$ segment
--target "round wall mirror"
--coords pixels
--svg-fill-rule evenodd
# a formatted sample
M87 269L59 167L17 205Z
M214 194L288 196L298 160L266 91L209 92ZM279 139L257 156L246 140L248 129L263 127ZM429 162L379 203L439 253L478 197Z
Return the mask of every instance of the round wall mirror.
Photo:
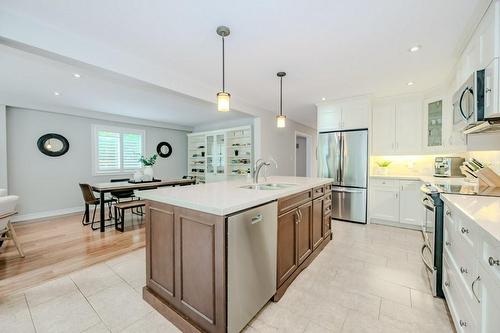
M167 142L162 142L157 145L157 152L160 157L164 158L168 158L172 153L172 149L171 145Z
M38 139L37 144L39 151L48 156L55 157L64 155L69 149L69 143L67 139L61 135L52 133L50 133L42 136Z

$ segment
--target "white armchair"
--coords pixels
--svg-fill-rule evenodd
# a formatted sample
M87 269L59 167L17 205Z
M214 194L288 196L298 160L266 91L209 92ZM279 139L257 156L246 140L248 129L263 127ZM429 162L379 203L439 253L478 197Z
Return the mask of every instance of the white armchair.
M4 189L0 189L0 246L3 244L4 240L12 240L14 243L21 257L24 257L24 254L22 250L21 245L18 239L14 229L10 221L11 217L16 214L16 207L19 197L14 195L7 195L7 191Z

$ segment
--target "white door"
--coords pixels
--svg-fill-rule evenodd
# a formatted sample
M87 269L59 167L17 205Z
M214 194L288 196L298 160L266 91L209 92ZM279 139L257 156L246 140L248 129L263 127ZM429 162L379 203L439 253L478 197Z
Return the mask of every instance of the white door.
M387 221L398 222L399 220L399 192L397 188L372 187L370 191L371 208L370 215L371 218L379 219Z
M341 129L341 125L342 113L340 105L336 104L326 104L318 107L317 120L317 125L318 131L328 131L337 130Z
M414 100L401 102L396 104L396 126L395 124L396 132L396 150L398 153L411 154L416 154L421 153L422 147L422 142L421 138L422 130L422 100Z
M306 177L307 173L307 142L305 137L296 136L296 171L295 176L302 177Z
M369 128L369 118L370 104L368 99L362 98L364 99L356 99L345 101L342 105L342 129L354 129Z
M372 143L372 152L374 155L389 154L394 152L395 148L395 105L391 103L386 104L381 104L374 106L373 110Z
M421 226L423 217L424 209L421 203L421 194L420 189L421 183L418 181L400 181L400 195L399 206L400 222L406 224L418 226Z

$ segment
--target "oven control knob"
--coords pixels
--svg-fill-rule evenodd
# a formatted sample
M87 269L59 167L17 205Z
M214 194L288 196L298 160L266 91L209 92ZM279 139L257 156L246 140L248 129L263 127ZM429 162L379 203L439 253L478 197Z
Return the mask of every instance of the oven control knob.
M451 242L447 241L444 243L448 246L451 246Z

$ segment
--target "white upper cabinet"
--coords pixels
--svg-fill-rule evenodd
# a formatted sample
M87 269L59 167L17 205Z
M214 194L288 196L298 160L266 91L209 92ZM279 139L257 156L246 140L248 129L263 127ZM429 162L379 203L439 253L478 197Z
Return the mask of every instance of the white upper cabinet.
M318 106L317 119L317 125L318 131L325 131L336 130L341 129L342 115L342 107L338 104L327 104Z
M377 155L391 154L394 153L396 133L395 129L396 125L395 110L395 105L391 103L386 103L382 104L377 104L373 106L372 123L372 154Z
M413 154L421 152L421 139L422 101L418 99L416 100L409 100L396 103L396 136L395 149L398 154Z
M406 99L399 98L397 99L387 99L374 105L373 109L372 124L372 155L413 154L421 153L422 147L421 141L422 123L422 102L420 98L411 97Z
M360 97L329 102L318 104L317 123L318 131L328 131L352 129L367 128L369 127L370 107L370 102L368 98L364 97Z

